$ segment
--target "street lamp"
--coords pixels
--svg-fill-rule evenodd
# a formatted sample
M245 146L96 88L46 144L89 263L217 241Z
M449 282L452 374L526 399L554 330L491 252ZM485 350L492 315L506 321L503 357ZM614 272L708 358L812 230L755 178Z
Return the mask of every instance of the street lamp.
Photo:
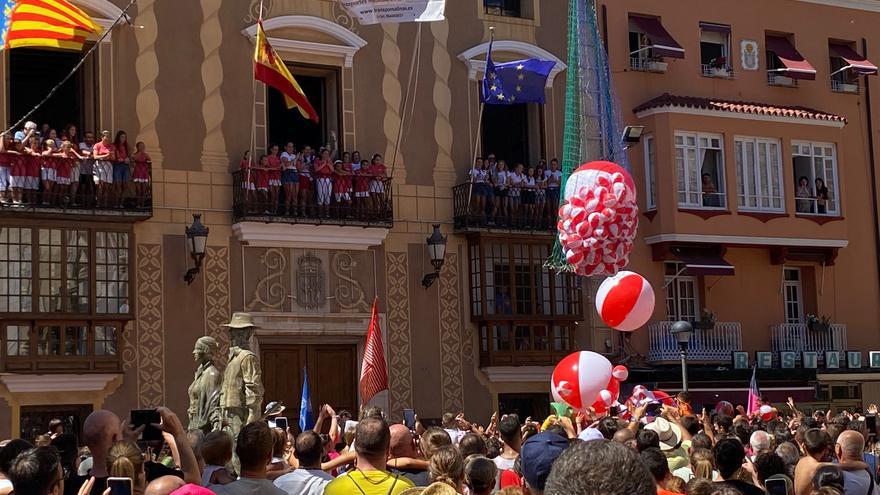
M189 286L192 283L200 270L201 264L206 252L206 246L209 229L201 223L201 214L193 214L193 222L191 226L185 228L186 239L186 243L189 253L195 264L194 267L189 269L186 273L184 279Z
M678 321L673 323L670 329L670 333L676 338L680 349L680 353L682 374L682 385L684 393L688 391L687 370L686 359L690 339L693 334L693 327L691 323L687 321Z
M432 273L427 274L423 277L422 284L425 289L429 288L439 276L440 271L444 263L447 241L447 237L443 236L440 231L440 224L433 224L433 232L431 236L426 239L428 252L431 259L431 263L435 271Z

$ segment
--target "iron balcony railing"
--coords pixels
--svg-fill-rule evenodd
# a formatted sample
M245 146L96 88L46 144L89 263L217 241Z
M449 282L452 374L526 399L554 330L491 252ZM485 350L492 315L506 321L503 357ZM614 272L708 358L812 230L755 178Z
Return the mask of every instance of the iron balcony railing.
M316 180L310 180L301 175L297 190L302 189L303 181L309 180L308 192L304 194L297 194L296 202L288 203L284 186L277 186L277 197L274 202L268 185L264 191L254 176L248 178L246 170L233 171L233 218L234 222L251 221L278 223L322 225L345 225L389 228L393 227L393 191L391 178L383 177L363 177L365 187L358 187L352 180L352 187L338 193L333 193L334 179L330 178L328 183L319 184ZM329 188L330 193L329 204L319 204L319 197L326 193L327 189L320 191L320 187ZM355 191L355 189L367 189L367 191Z
M739 322L716 322L712 329L695 329L688 346L687 355L689 360L700 361L730 361L732 357L731 353L742 349L741 326ZM675 337L670 332L673 321L663 321L650 324L648 328L649 338L649 345L648 360L653 362L678 360L680 356L680 347Z
M489 194L484 194L475 183L472 189L470 182L453 187L454 224L457 231L516 231L549 233L555 231L556 227L559 194L546 189L539 192L522 188L505 188L503 196L495 194L494 190Z
M805 323L787 323L771 326L772 342L772 350L776 352L781 351L793 351L797 352L808 351L815 351L822 354L826 351L837 351L844 353L847 349L846 325L842 324L831 324L825 329L812 329Z

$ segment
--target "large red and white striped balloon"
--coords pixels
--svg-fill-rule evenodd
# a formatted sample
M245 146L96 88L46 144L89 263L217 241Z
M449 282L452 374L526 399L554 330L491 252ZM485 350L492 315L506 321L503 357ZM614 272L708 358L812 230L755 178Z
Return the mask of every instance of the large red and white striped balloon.
M603 281L598 290L595 301L597 311L604 322L610 327L622 331L633 331L643 326L652 316L655 304L655 298L653 290L649 282L639 274L628 271L622 271Z
M612 376L612 366L609 360L600 354L589 351L580 351L571 354L562 359L554 369L551 379L551 393L555 401L564 403L576 410L583 411L590 407L597 399L598 393L607 387Z

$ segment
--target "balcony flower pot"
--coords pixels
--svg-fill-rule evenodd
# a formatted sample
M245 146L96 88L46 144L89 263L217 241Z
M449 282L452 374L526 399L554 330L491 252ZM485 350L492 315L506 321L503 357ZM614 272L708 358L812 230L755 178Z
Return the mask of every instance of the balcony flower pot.
M712 76L717 77L725 77L725 78L730 76L730 72L729 69L722 67L719 68L717 67L713 68L711 68L711 72Z
M697 320L692 323L693 328L696 330L702 330L706 331L713 330L716 322L713 320Z
M654 60L651 60L646 63L647 70L654 72L666 72L668 67L668 63Z
M821 323L817 322L808 323L808 327L811 331L818 332L828 332L830 329L830 324Z

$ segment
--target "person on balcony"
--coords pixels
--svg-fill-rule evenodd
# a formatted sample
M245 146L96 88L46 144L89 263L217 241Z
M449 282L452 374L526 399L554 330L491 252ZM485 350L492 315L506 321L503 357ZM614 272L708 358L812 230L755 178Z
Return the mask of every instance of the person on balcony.
M286 215L295 216L296 204L299 192L299 174L297 168L297 163L299 156L296 152L294 143L288 142L285 146L285 150L281 153L280 157L282 165L282 170L281 181L284 192L284 206L281 214Z
M149 195L150 188L151 166L152 163L150 155L146 151L144 142L136 142L136 151L132 158L134 163L133 180L135 187L136 200L138 208L143 208Z
M519 223L521 218L522 212L521 195L526 176L523 172L523 165L519 163L514 168L514 172L508 176L509 196L510 201L508 213L512 220L512 222Z
M537 186L535 178L535 169L532 167L528 167L525 178L523 180L521 195L522 209L523 207L524 222L528 225L530 225L534 217L535 211L535 199Z
M10 164L10 173L8 185L8 198L11 203L18 206L22 205L22 194L27 181L27 171L26 160L21 157L22 148L20 143L16 143L14 139L10 140L6 135L2 141L4 151L3 156L7 157Z
M533 223L536 227L540 225L545 217L546 203L546 190L547 184L546 161L542 159L536 168L535 173L535 181L536 185L535 196L535 210Z
M22 130L15 132L14 137L14 142L24 143L26 146L32 136L39 135L36 129L37 125L31 121L27 121Z
M302 159L298 162L299 180L299 193L298 202L300 210L300 215L307 216L311 208L311 204L313 200L313 193L314 189L312 173L314 160L314 154L310 146L305 146L300 157Z
M492 219L496 224L504 219L507 209L507 197L508 191L507 187L508 175L509 175L503 162L490 163L487 159L486 164L490 172L489 177L493 187L493 198ZM490 155L494 159L494 155Z
M59 150L53 155L57 158L56 181L56 188L57 196L65 205L75 200L74 190L72 185L77 183L79 178L79 173L78 166L79 160L83 158L73 146L70 141L64 141Z
M353 174L354 170L351 155L351 153L347 152L342 152L342 167L345 172L347 172L347 176L345 177L346 191L349 195L349 202L353 197Z
M332 185L333 164L330 150L324 147L321 151L321 156L319 160L315 162L315 166L314 171L316 179L316 184L317 202L319 210L319 216L326 218L330 216L329 209L332 196Z
M358 218L364 218L369 208L369 170L370 166L368 160L361 160L353 162L358 166L354 170L354 202L355 212ZM360 153L356 151L351 155L355 158L359 159Z
M385 186L385 181L387 177L385 164L381 155L377 153L373 157L370 169L370 173L372 177L370 184L370 194L373 205L373 213L381 216L384 212L384 208L386 195Z
M266 158L266 162L268 179L268 211L272 214L278 213L280 191L281 187L282 165L282 161L279 155L279 146L273 143L269 148L270 152Z
M796 198L796 212L801 213L813 213L812 204L813 206L813 194L809 184L808 178L805 176L801 176L798 181L798 185L795 196Z
M351 172L345 171L343 159L334 161L334 170L332 178L333 182L333 186L334 200L338 209L335 216L339 218L344 218L350 210L351 206L351 199L348 190L349 188L348 183ZM346 156L348 153L344 153Z
M269 197L270 181L268 155L261 155L257 164L252 166L256 180L256 185L258 210L262 210L265 215L271 213L270 209Z
M11 183L11 172L14 155L6 150L14 148L13 139L5 132L0 135L0 204L6 205L10 203L12 190Z
M721 205L720 197L716 186L711 175L707 173L703 173L701 177L701 186L703 197L702 202L704 207L720 207Z
M472 214L478 218L482 218L486 211L486 198L487 172L484 168L484 162L482 158L478 157L469 172L471 195Z
M57 162L51 158L57 151L57 147L53 139L46 139L43 143L43 149L41 153L40 164L41 172L40 176L42 181L42 196L41 203L44 205L55 204L56 194L55 187L57 175Z
M241 183L241 187L244 191L245 211L250 211L254 200L256 177L256 172L253 168L251 154L250 150L246 150L240 163Z
M79 192L82 197L82 204L87 207L93 206L95 197L94 161L93 156L93 150L95 143L95 137L93 132L85 131L83 141L78 144L80 153L84 157L79 166Z
M95 181L97 188L97 207L106 207L110 205L113 189L113 161L115 158L115 152L110 135L110 131L105 130L101 132L101 140L93 145L92 157L95 161L93 165Z
M130 147L127 140L127 134L120 130L116 135L113 144L114 155L113 164L113 182L112 191L113 201L116 208L122 208L130 179L131 175L130 167L131 161L131 154Z
M827 202L829 198L829 192L822 178L815 178L815 191L816 195L815 197L817 205L817 214L827 214Z

